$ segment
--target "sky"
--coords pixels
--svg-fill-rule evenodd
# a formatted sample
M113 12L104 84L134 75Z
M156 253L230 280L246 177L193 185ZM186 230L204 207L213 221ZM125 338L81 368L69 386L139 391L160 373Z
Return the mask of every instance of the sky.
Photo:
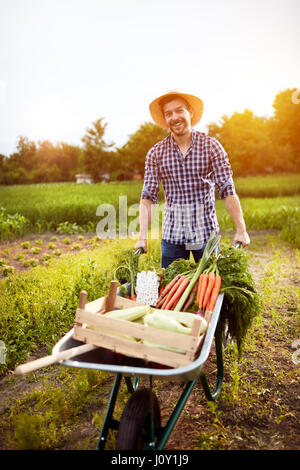
M272 104L277 93L288 88L300 88L300 26L300 0L294 0L31 0L0 0L0 154L9 155L15 151L19 136L25 136L35 142L49 139L53 144L64 142L74 145L82 145L81 139L96 119L103 118L106 123L105 141L121 147L143 123L151 120L148 106L153 99L170 90L176 89L199 96L204 101L204 112L200 122L194 129L206 132L208 123L219 121L224 116L250 109L257 115L269 117L273 114Z

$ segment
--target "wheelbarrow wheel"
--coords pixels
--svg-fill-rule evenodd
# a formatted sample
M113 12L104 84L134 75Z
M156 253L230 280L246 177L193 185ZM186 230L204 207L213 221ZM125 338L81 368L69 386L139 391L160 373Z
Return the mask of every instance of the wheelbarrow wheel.
M152 393L153 412L154 436L161 425L161 418L159 402L155 394L148 389L142 388L133 393L125 406L119 425L116 444L116 450L142 450L144 446L152 441L151 432L150 393Z

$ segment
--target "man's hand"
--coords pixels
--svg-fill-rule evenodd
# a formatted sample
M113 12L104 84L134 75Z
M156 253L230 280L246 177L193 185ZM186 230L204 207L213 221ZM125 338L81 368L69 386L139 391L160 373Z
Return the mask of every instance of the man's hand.
M231 195L224 198L224 202L227 209L236 226L236 233L234 239L234 243L241 242L244 248L250 244L250 238L247 232L242 210L238 196L236 195Z
M147 253L147 239L139 239L136 244L135 247L136 250L140 248L143 248L144 252Z
M151 223L152 216L154 211L155 205L152 200L146 199L142 199L140 202L140 207L139 218L140 228L139 237L137 242L135 246L135 249L143 248L144 252L147 253L147 241L148 229Z
M236 233L234 239L234 244L237 242L241 242L243 247L245 247L249 245L250 243L250 238L247 232L245 231L236 231Z

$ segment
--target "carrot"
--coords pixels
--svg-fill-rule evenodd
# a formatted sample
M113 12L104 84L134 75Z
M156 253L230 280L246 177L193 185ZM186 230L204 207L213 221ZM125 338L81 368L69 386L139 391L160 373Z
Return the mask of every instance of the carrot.
M188 299L184 306L183 310L182 311L186 312L187 310L193 302L196 293L197 287L197 283L195 283Z
M214 285L215 279L215 274L213 271L208 274L208 279L207 288L206 288L202 307L205 308L209 299L210 295Z
M165 288L161 288L159 292L159 296L156 302L156 307L159 308L164 302L166 298L166 296L171 289L179 279L182 276L179 274L173 278Z
M164 309L167 304L174 294L183 280L187 278L184 276L180 276L171 289L166 296L164 302L162 306L162 309Z
M202 284L203 280L203 276L205 275L201 274L200 274L198 282L197 291L196 299L197 305L199 305L199 301L201 289Z
M164 303L165 297L159 297L157 301L156 302L156 308L158 308Z
M182 293L183 293L190 282L191 281L187 278L185 276L176 290L177 291L173 294L168 302L165 307L162 308L167 310L171 308L174 304L178 302L180 298Z
M221 283L222 281L220 276L218 275L215 276L215 281L213 289L211 293L210 299L208 305L207 310L212 312L214 309L219 293L221 287Z
M179 273L178 275L173 278L162 291L160 294L160 295L165 296L170 290L176 282L181 276Z
M198 302L199 309L202 309L203 305L203 301L205 292L208 282L208 274L203 274L203 280L202 278L201 288L198 301L197 304Z

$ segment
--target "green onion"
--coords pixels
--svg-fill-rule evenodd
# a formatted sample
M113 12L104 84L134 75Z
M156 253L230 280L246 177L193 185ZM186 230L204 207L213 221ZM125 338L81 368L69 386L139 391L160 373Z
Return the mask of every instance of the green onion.
M197 281L200 275L206 268L208 264L209 259L215 248L219 242L221 237L219 236L215 237L215 233L213 231L210 237L204 250L203 255L199 262L198 266L190 282L179 301L175 307L174 311L181 311L194 285Z

